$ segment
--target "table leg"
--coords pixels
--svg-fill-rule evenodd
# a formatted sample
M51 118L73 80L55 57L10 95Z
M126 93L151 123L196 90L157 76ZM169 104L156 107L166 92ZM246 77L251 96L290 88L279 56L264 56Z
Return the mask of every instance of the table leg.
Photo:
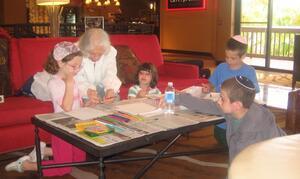
M104 166L105 168L103 158L100 158L99 163L100 170L99 179L105 179Z
M40 145L39 130L37 126L35 128L35 142L36 152L37 162L37 166L38 178L42 178L43 174L42 175L41 162L41 152Z
M134 179L138 179L142 177L153 164L168 150L182 135L183 134L178 134L169 144L156 155L155 156L145 167L140 170L134 178Z

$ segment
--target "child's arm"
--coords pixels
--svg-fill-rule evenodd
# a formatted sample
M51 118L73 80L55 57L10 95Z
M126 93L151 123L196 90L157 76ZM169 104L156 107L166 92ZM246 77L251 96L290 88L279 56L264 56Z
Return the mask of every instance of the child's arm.
M182 105L193 111L203 113L215 115L225 115L219 107L217 103L211 100L202 99L194 97L189 94L185 93L181 93L181 94L176 95L175 99L177 105Z
M135 87L136 86L133 86L129 88L128 93L128 99L135 99L137 95L137 91Z
M61 106L62 109L67 112L67 111L71 111L72 109L74 97L74 92L73 94L75 82L73 78L73 76L71 77L67 77L64 79L65 85L65 90Z

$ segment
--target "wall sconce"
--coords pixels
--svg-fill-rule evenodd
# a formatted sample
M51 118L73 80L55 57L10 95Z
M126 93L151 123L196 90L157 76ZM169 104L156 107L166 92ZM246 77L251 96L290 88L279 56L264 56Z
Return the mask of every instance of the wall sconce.
M149 8L152 12L156 12L156 2L154 1L149 3Z
M46 6L48 12L50 27L50 36L53 37L59 37L60 25L60 21L61 13L63 8L62 5L69 4L70 0L36 0L37 5Z

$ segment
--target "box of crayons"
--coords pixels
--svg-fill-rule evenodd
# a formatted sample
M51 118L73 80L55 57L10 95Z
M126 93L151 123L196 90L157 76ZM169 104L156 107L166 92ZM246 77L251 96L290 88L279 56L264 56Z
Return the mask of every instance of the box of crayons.
M107 133L112 132L113 129L95 120L91 120L93 121L88 121L77 123L76 122L75 126L78 132L82 132L91 137L99 136L99 135Z

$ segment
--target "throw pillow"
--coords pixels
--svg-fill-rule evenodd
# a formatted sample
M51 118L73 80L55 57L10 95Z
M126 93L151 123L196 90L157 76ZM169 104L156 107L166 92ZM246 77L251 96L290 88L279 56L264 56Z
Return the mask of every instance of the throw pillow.
M140 63L136 56L129 47L124 45L119 45L121 46L113 46L116 48L117 52L117 68L118 72L117 75L124 85L125 84L135 83L135 77L140 64Z
M34 96L31 90L31 86L34 80L33 76L31 76L23 85L16 93L15 95L18 96L24 95L27 96L34 97Z

